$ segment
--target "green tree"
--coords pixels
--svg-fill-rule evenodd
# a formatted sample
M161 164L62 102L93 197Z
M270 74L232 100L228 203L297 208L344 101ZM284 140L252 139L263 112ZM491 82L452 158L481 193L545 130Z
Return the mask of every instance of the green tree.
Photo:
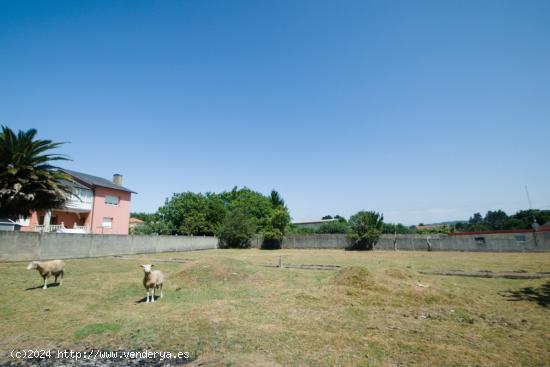
M269 218L269 227L277 229L284 235L285 229L290 222L290 216L287 209L283 207L278 207L274 209Z
M483 217L480 213L474 213L474 215L469 219L467 229L468 227L468 231L474 231L472 232L480 231L484 231L489 230L489 228L485 223Z
M479 225L483 224L483 218L481 214L479 213L473 213L475 214L471 217L470 218L468 222L471 225Z
M269 197L271 201L273 209L274 208L285 206L285 203L281 196L276 190L272 190Z
M372 211L361 211L350 217L349 224L351 232L348 236L350 243L349 250L372 250L377 242L382 233L383 225L383 215Z
M413 233L413 230L412 230L408 227L400 223L396 224L386 223L384 223L383 228L383 233L388 234L395 234L393 233L402 234L408 234Z
M501 210L496 210L498 211L488 211L484 219L484 223L489 229L494 230L500 230L504 229L506 225L508 220L508 216L505 212Z
M158 214L156 213L136 212L132 212L130 215L131 218L136 218L144 221L145 222L151 222L157 220L158 220Z
M137 226L131 229L131 233L129 234L136 235L171 235L173 231L166 222L160 221L149 221L151 222L146 222L142 225Z
M282 206L277 206L272 212L268 220L268 223L262 232L263 238L262 248L267 248L272 249L281 247L281 243L284 238L285 230L290 223L290 216L286 207Z
M221 197L219 194L211 193L207 193L205 194L207 204L206 219L210 226L210 232L214 235L218 230L226 215L227 210Z
M220 239L222 248L250 248L250 242L255 233L256 227L256 219L247 212L246 208L240 206L236 206L230 210L227 214L218 231L218 236Z
M285 229L285 233L290 234L314 234L318 231L314 228L298 226L293 224L289 224Z
M20 131L16 134L8 127L3 126L0 135L0 217L16 219L20 216L27 217L34 210L48 210L62 207L65 203L72 190L72 178L53 165L53 161L69 160L66 156L48 153L64 144L46 140L36 139L37 130L33 129L26 131Z
M543 210L534 209L530 210L522 210L509 217L506 225L506 229L532 229L535 221L540 225L544 224L550 221L550 210Z
M349 226L347 222L348 221L335 220L337 221L333 221L325 223L324 223L318 228L317 233L328 234L344 234L349 232Z
M273 210L273 205L270 198L245 187L241 189L234 188L231 192L225 192L221 194L222 199L226 203L226 207L231 211L238 208L246 213L246 215L255 219L254 221L256 225L255 233L261 232L268 224L269 218Z
M177 234L186 235L215 235L220 224L225 216L225 208L222 199L214 194L209 193L205 194L200 193L184 192L186 193L174 194L170 200L167 199L164 206L159 209L159 214L161 219L168 227L173 229Z
M249 189L235 187L230 191L226 191L219 194L213 193L197 193L187 192L175 194L165 201L165 205L159 208L158 212L152 216L137 214L143 218L147 218L151 225L140 229L141 232L154 232L187 235L215 235L221 233L229 233L227 226L231 221L227 217L237 212L240 216L245 216L247 224L254 223L253 233L260 233L268 231L268 235L282 237L290 221L290 216L282 198L278 192L274 190L267 196ZM226 225L222 232L221 225Z

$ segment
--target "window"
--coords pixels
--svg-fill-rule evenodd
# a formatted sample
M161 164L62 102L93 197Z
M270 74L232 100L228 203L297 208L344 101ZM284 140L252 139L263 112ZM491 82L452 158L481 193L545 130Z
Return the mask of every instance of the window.
M526 236L524 235L516 235L515 238L516 241L521 243L526 242Z
M118 205L119 203L119 198L115 196L110 195L106 195L105 198L105 204L112 205Z
M107 228L112 228L112 224L113 218L109 217L104 217L102 223L102 227Z
M79 188L74 190L74 197L70 198L73 200L78 200L87 203L91 203L93 199L93 195L91 190Z

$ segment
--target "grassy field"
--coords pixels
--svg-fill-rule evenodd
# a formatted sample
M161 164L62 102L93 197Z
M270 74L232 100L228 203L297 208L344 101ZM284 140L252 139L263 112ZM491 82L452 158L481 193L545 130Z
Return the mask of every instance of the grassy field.
M502 366L507 365L550 366L550 278L531 280L494 279L423 275L420 271L477 270L539 272L550 272L550 253L532 254L381 252L349 252L337 250L213 250L209 251L132 256L124 259L111 258L67 260L65 283L60 287L28 289L42 285L38 273L25 270L26 263L0 263L0 286L2 297L0 305L0 350L5 360L7 352L14 348L128 349L189 352L198 359L194 364L206 366L410 366ZM156 262L156 267L168 275L164 298L153 304L139 303L145 295L140 264L168 258L191 259L188 263ZM341 271L282 269L262 266L276 263L281 254L289 264L330 264L343 266Z

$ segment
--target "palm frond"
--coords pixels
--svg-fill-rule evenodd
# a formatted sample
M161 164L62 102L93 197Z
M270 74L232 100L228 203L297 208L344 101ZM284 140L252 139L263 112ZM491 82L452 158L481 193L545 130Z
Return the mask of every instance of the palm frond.
M15 218L22 216L26 216L33 210L52 209L62 207L65 203L72 190L72 177L59 170L57 166L50 163L54 161L71 160L67 155L47 153L65 144L48 140L36 139L37 132L35 128L24 131L20 131L16 134L8 127L2 126L0 137L0 217Z

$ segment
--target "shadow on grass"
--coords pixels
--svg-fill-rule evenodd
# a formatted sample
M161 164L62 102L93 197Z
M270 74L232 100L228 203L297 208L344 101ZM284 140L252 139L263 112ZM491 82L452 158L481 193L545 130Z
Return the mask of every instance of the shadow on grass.
M25 289L27 291L39 289L42 289L43 287L43 285L39 285L41 286L32 287ZM53 287L57 287L61 284L57 283L51 283L46 286L49 288Z
M546 308L550 307L550 282L548 282L537 288L532 287L528 287L522 288L518 290L513 291L509 291L501 293L502 296L507 297L509 301L529 301L534 302L541 306Z
M136 304L145 303L146 303L146 301L147 297L143 297L143 298L135 302ZM156 301L160 299L160 296L154 296L154 300Z

